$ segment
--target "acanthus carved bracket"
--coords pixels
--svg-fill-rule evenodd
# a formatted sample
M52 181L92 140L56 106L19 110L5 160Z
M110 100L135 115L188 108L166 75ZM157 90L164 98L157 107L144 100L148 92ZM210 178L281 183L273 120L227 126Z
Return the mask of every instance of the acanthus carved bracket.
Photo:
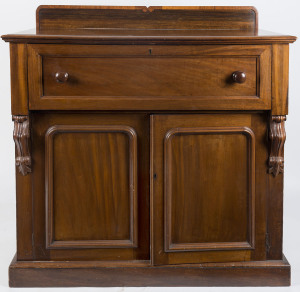
M269 167L268 171L276 177L279 173L283 173L284 167L284 144L286 139L286 135L285 128L284 124L286 120L286 116L272 116L271 118L269 135L270 143L271 141L270 151L269 162L268 160Z
M29 140L30 136L29 123L29 117L27 116L13 116L12 119L14 122L14 128L13 137L16 147L16 157L15 161L17 168L18 166L19 172L23 175L27 175L30 171L31 173L31 158L29 148Z

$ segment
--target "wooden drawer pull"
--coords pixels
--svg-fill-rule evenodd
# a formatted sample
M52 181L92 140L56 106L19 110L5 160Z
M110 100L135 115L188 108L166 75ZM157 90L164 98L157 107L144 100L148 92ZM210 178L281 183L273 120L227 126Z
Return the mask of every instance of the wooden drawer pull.
M64 83L68 80L69 74L65 72L57 72L55 75L56 81L60 83Z
M235 71L234 73L233 71L232 78L233 82L238 83L244 83L246 80L246 73L241 71Z

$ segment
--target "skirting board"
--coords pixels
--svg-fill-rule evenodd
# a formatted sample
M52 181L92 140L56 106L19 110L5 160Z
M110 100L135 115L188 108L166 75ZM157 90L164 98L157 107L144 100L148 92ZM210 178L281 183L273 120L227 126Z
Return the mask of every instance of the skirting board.
M160 286L171 287L194 286L290 286L290 266L288 262L285 258L282 260L242 262L216 263L211 263L188 265L156 266L151 266L148 261L140 262L109 263L86 261L17 261L15 256L9 268L9 283L10 287L121 287L125 286L132 287L151 287Z

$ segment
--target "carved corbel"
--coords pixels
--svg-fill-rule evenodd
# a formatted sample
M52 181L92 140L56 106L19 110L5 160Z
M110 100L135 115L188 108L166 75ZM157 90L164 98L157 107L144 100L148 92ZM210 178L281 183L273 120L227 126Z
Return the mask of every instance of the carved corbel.
M285 128L284 124L286 120L286 116L272 116L271 118L270 125L269 138L271 143L269 161L269 173L274 174L272 175L276 176L280 173L283 173L284 167L284 144L286 139L286 135Z
M13 137L16 147L16 156L15 161L17 168L18 166L19 172L23 175L27 175L30 171L31 173L31 158L29 148L29 140L30 136L29 123L29 117L27 116L13 116L12 119L14 122L14 128Z

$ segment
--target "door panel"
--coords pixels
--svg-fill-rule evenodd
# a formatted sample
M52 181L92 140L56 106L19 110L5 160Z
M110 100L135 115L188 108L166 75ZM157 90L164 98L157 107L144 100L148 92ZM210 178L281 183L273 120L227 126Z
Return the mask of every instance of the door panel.
M47 248L70 247L84 248L91 247L95 248L104 247L136 247L137 241L137 135L133 128L127 126L57 125L49 128L46 134L46 201L47 205L46 214Z
M41 259L48 258L52 259L123 260L149 259L149 148L148 117L144 115L136 115L74 114L34 114L33 133L37 138L33 146L35 161L43 161L44 163L35 165L34 174L34 184L35 224L35 243L37 258Z
M258 243L258 250L262 249L261 235L256 239L256 224L260 224L257 215L263 212L263 205L256 211L255 200L256 196L255 189L256 182L255 173L256 169L260 169L265 165L256 165L256 148L259 155L266 151L260 140L256 141L256 131L259 138L261 134L259 129L254 128L251 121L257 119L259 115L237 115L208 114L203 115L158 115L152 116L151 128L152 146L152 200L152 230L153 258L154 264L181 263L194 263L206 261L238 261L251 259L255 254L255 248Z
M254 134L250 128L236 127L224 127L200 128L172 128L165 136L165 156L164 160L165 168L165 251L224 249L252 248L254 237L253 231L254 223L254 200L255 142Z

